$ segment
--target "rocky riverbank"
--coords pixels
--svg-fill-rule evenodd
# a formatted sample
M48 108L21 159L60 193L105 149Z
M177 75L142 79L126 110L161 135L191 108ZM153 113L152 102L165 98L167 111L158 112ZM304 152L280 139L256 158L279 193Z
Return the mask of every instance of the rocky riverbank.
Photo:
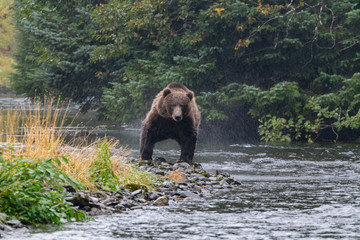
M86 211L91 215L115 213L133 209L141 208L147 205L155 205L159 206L168 205L170 200L180 201L186 199L199 199L202 197L208 197L217 192L230 189L240 184L232 178L226 173L217 172L214 174L207 173L199 163L189 164L185 162L175 163L166 162L164 158L159 158L153 161L144 161L140 162L133 160L135 164L139 165L140 169L148 171L161 178L155 183L154 190L150 190L140 185L127 185L119 191L113 192L106 192L100 191L95 193L87 192L72 192L68 200L81 209Z
M190 164L183 162L171 163L162 158L158 158L153 161L139 161L135 159L130 160L135 164L138 165L140 169L148 171L159 178L155 183L153 189L148 189L144 186L140 185L129 184L114 192L100 190L96 192L84 191L76 192L71 186L65 186L68 193L67 200L76 206L85 211L91 216L116 213L142 208L149 205L162 206L171 205L171 201L181 201L186 199L195 200L205 197L210 197L220 191L228 191L241 183L235 181L228 173L216 171L214 174L207 173L200 164L196 163ZM0 238L7 231L11 231L15 228L23 228L24 226L18 220L9 220L5 214L0 214Z

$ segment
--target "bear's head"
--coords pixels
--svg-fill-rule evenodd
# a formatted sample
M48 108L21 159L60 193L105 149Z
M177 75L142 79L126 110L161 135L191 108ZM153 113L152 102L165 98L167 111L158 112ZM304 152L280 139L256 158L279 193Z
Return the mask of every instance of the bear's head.
M190 110L190 105L194 95L192 91L189 91L185 92L185 91L181 89L181 90L166 88L163 92L163 108L164 106L169 117L171 117L174 121L178 122L180 121L187 116Z

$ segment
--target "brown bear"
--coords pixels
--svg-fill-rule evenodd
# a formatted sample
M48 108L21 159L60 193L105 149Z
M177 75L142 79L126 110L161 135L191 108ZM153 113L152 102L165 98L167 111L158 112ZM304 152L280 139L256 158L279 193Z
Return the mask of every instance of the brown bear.
M193 158L201 119L201 115L196 103L194 93L181 83L172 82L157 95L152 104L151 109L142 123L140 142L140 156L142 160L148 160L152 159L154 145L158 142L167 139L175 139L179 144L181 148L181 152L180 161L191 163Z

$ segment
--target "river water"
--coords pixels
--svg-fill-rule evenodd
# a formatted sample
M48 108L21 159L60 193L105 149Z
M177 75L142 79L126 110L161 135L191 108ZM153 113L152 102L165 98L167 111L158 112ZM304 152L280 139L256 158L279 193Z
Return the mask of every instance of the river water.
M44 226L26 231L17 231L4 239L44 239L48 240L71 239L92 239L96 240L107 239L360 239L360 150L358 144L316 145L279 145L257 144L239 144L235 142L199 140L194 161L201 163L208 172L219 170L229 173L242 184L238 188L199 200L171 201L169 207L148 207L109 216L101 216L90 222L68 223L61 226ZM119 138L122 144L126 144L133 150L133 156L137 156L139 131L135 129L109 127L102 130L108 134ZM170 141L156 144L154 155L164 157L170 161L175 161L179 155L178 145Z

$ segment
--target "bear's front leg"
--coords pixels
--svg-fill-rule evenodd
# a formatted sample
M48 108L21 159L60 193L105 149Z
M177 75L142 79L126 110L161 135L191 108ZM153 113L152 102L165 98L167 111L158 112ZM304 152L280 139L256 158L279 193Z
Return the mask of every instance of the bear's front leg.
M196 143L197 139L197 135L196 134L192 134L189 136L183 136L183 137L180 141L181 149L181 153L180 160L182 160L188 163L191 163L193 159Z
M153 137L151 134L151 132L150 132L148 127L147 126L143 126L141 131L140 142L140 156L141 160L152 160L153 150L155 143L154 135Z

